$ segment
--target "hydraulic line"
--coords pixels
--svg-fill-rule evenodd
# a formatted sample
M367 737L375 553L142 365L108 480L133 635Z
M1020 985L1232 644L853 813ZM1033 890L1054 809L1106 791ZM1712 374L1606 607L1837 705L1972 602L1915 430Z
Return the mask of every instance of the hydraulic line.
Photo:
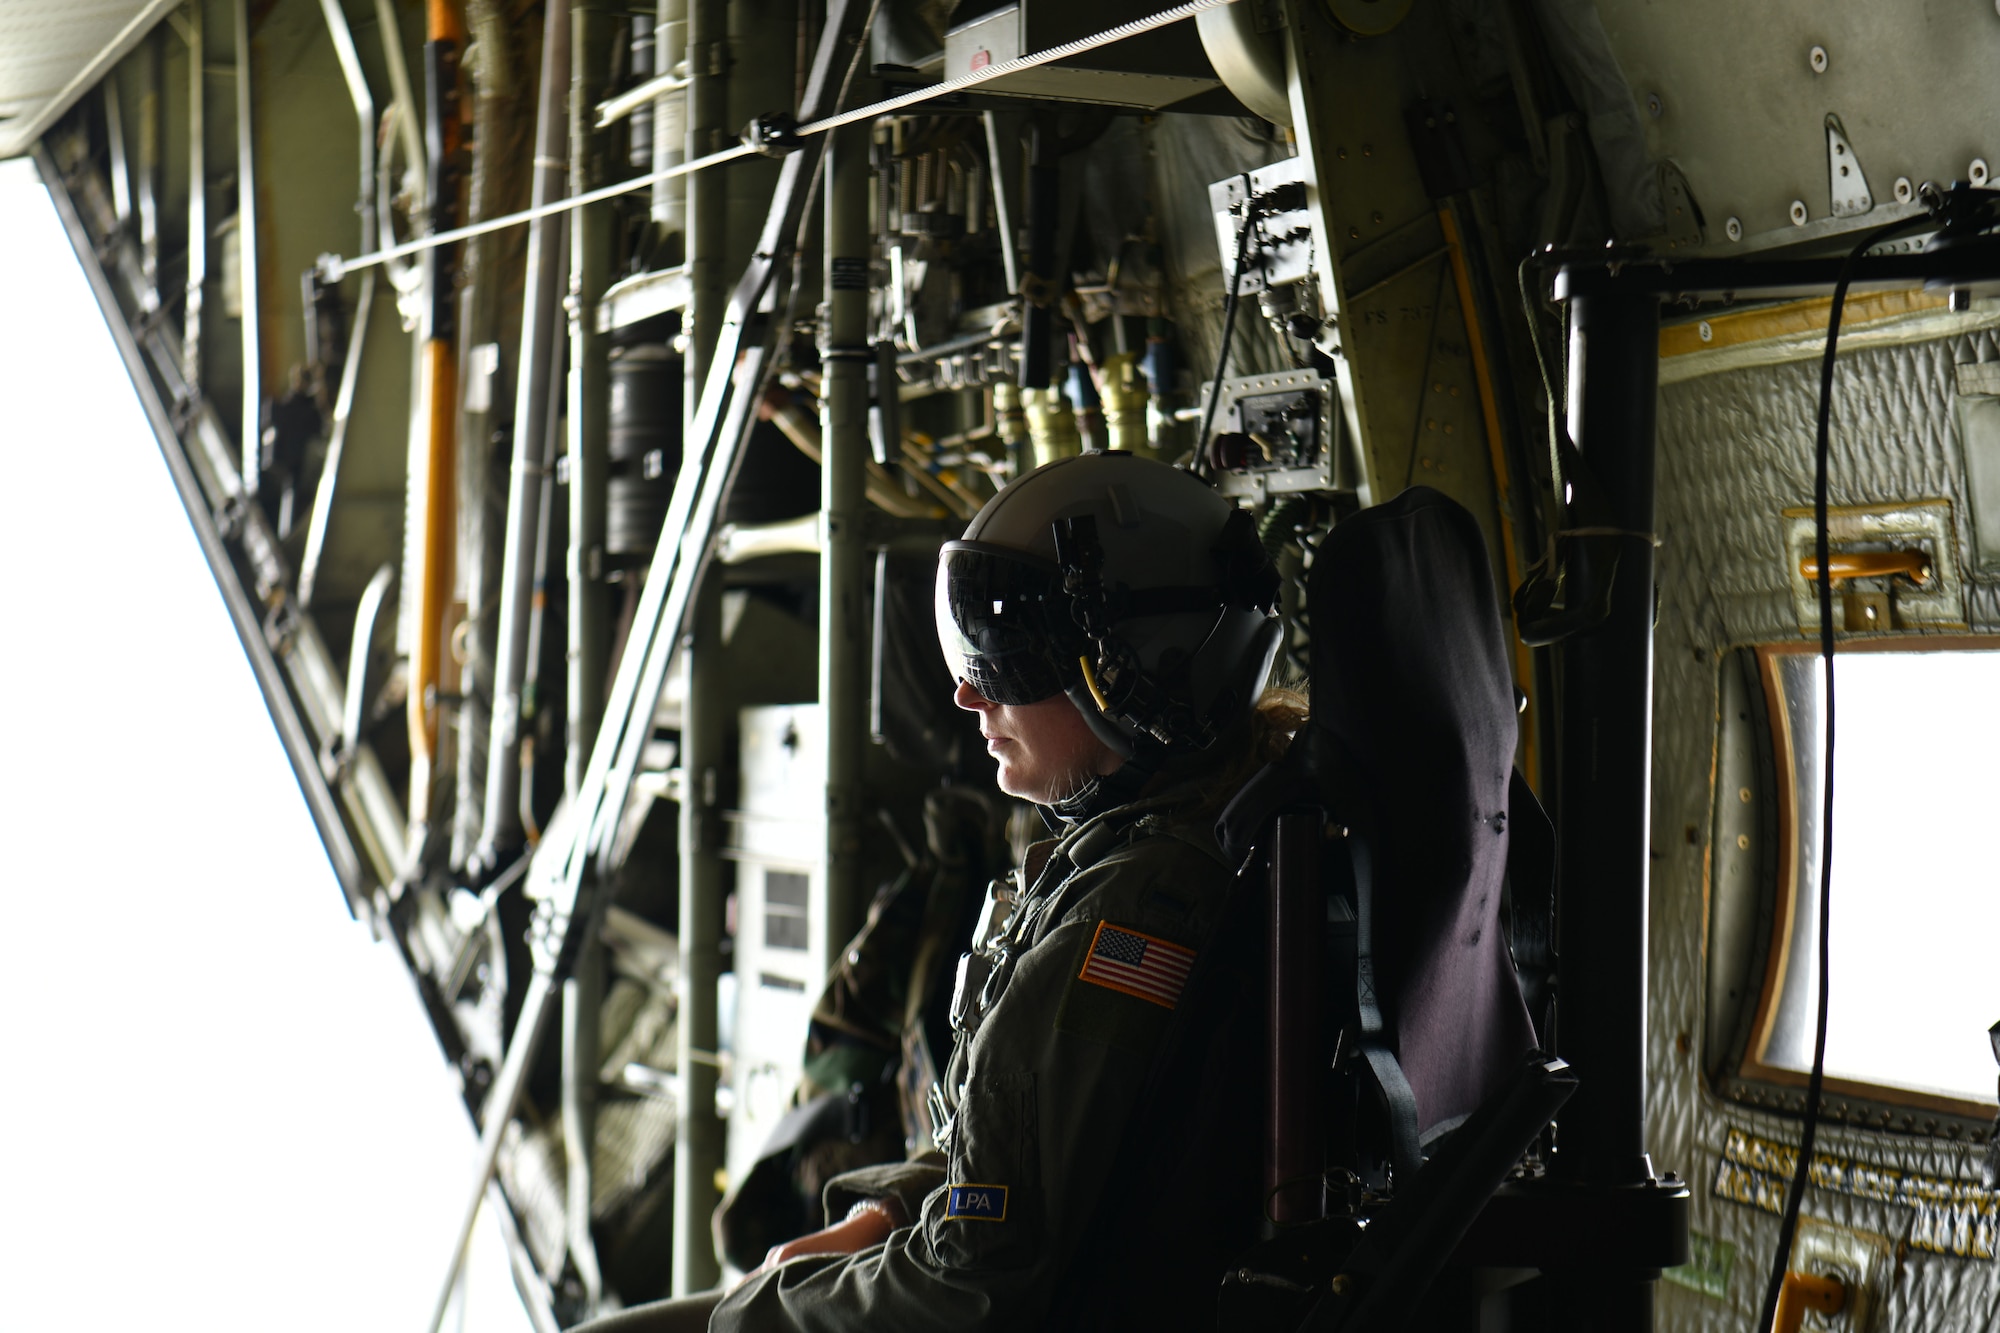
M452 596L456 534L456 417L458 394L452 250L436 244L429 249L429 270L419 392L426 423L426 452L420 509L422 526L418 583L418 622L412 676L407 705L411 760L409 816L414 827L429 823L438 737L438 695L442 672L445 620ZM426 77L430 215L433 227L449 214L457 186L450 163L457 147L456 81L465 30L450 0L432 0L427 9Z
M544 483L551 388L560 354L556 331L566 253L560 223L541 218L529 226L512 460L499 605L493 705L481 839L474 863L486 870L497 868L503 849L520 839L522 774L518 759L539 555L546 541ZM561 196L565 187L567 138L565 106L569 80L570 15L567 0L551 0L546 8L531 200L538 208Z
M257 251L259 236L252 108L253 91L249 13L249 0L235 0L233 11L235 50L235 92L238 213L236 219L241 297L240 329L242 356L241 463L245 492L254 496L259 490L262 468L262 418L260 305Z
M310 610L344 453L374 296L375 276L372 270L363 273L330 427L326 457L316 489L297 586L299 606ZM377 112L340 0L321 0L324 18L353 103L358 124L359 178L360 187L357 207L363 248L372 248L376 240L375 155Z

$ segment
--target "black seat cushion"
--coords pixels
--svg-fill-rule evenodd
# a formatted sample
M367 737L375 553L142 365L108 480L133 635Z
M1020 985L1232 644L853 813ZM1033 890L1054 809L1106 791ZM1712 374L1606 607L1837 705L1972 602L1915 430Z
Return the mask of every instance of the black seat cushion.
M1500 926L1500 906L1508 852L1508 792L1517 737L1515 694L1486 547L1477 523L1463 507L1434 489L1418 487L1338 524L1319 547L1307 583L1312 628L1312 726L1325 729L1355 769L1345 798L1371 807L1353 820L1372 831L1375 854L1375 957L1386 1026L1417 1100L1420 1130L1468 1114L1513 1073L1536 1041Z

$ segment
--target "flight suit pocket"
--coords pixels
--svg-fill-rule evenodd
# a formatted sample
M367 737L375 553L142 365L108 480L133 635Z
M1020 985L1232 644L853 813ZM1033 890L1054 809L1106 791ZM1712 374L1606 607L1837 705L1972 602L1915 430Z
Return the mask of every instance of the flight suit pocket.
M931 1200L925 1221L927 1238L938 1260L945 1266L968 1270L1011 1268L1033 1263L1039 1249L1042 1216L1036 1124L1035 1075L1030 1072L981 1075L970 1080L958 1105L945 1188Z

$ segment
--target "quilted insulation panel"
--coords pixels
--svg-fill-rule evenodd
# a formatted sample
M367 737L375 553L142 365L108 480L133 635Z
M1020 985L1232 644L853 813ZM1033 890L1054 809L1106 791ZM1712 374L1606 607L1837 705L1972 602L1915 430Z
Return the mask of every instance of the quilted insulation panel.
M1701 1285L1661 1283L1658 1327L1686 1332L1752 1328L1779 1227L1775 1214L1716 1195L1716 1180L1753 1140L1793 1146L1798 1125L1712 1095L1700 1074L1705 904L1720 661L1735 646L1803 637L1786 579L1781 510L1811 504L1817 361L1725 371L1663 387L1658 417L1661 610L1657 636L1652 831L1651 1139L1656 1166L1688 1178L1694 1190L1693 1226L1712 1254L1733 1245L1733 1263ZM1952 411L1957 363L2000 361L2000 344L1990 330L1904 346L1864 348L1840 360L1833 409L1831 500L1836 506L1951 497L1960 559L1970 553L1963 460ZM1895 1265L1872 1327L1906 1333L2000 1329L2000 1271L1993 1260L1927 1253L1922 1209L1815 1188L1808 1192L1804 1215L1884 1238ZM1819 1150L1867 1167L1977 1184L1976 1150L1966 1143L1824 1126ZM2000 584L1967 571L1968 618L1973 632L2000 632Z

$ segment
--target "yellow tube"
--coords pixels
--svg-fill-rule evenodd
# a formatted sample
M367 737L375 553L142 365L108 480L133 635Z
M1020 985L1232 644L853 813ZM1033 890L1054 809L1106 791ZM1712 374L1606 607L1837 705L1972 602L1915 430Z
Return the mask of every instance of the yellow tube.
M1080 655L1079 662L1083 676L1084 683L1100 711L1108 713L1108 703L1097 682L1088 655Z
M446 339L432 339L425 342L420 389L428 420L428 444L423 493L416 648L407 703L411 766L409 810L413 824L427 821L438 730L436 698L441 677L446 615L451 601L456 533L455 499L457 370L453 345Z
M1513 526L1509 477L1492 374L1461 234L1452 208L1447 204L1438 210L1471 357L1489 449L1499 517L1499 530L1508 589L1519 587L1522 579ZM1521 727L1521 769L1531 788L1541 788L1536 726ZM1533 705L1534 685L1532 653L1516 634L1511 634L1517 684Z

